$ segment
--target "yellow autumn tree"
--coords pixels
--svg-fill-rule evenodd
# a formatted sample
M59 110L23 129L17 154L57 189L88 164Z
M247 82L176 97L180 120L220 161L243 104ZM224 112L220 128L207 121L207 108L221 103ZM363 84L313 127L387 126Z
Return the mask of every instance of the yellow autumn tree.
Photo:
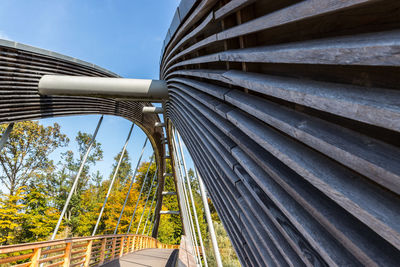
M22 222L25 218L25 215L23 211L25 207L25 205L21 203L21 200L24 199L26 193L23 187L21 187L15 190L14 194L4 194L0 195L0 244L5 245L14 243L16 241L18 234L17 232L21 230L21 226Z

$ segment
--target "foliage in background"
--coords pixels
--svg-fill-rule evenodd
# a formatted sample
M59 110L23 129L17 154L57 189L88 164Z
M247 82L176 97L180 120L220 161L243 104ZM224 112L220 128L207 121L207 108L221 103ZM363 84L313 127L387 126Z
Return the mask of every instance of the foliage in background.
M23 122L15 124L8 143L0 154L0 162L3 168L0 178L4 186L9 189L9 194L0 194L0 245L12 244L48 240L56 224L86 149L92 138L90 134L79 132L75 139L78 145L78 156L70 150L62 154L61 162L55 164L48 158L49 154L57 148L67 145L69 140L60 130L60 125L44 127L37 122ZM157 176L152 185L152 180L156 172L155 162L149 168L149 162L142 162L134 178L128 151L125 151L112 191L105 208L97 234L113 234L132 179L134 181L117 233L126 233L131 220L142 185L143 192L133 219L130 233L151 234L152 219L157 200L156 197L151 211L151 203L157 187ZM84 167L79 182L56 238L91 235L120 156L121 152L116 155L108 179L104 179L99 172L91 173L91 167L104 157L100 142L94 142L93 148ZM205 242L209 265L216 266L203 209L198 183L192 170L188 170L202 237ZM161 242L169 244L179 244L183 231L180 215L163 214L160 221L158 238ZM210 207L224 266L240 266L230 242L213 205L209 199ZM176 195L163 196L162 210L179 211L179 206ZM164 191L176 192L174 177L166 177ZM4 132L7 125L0 125L0 133ZM145 211L144 208L147 195L149 200ZM167 163L167 172L171 172L171 166ZM148 222L144 230L144 225L148 217ZM138 228L142 216L142 222Z
M22 187L17 190L11 195L5 196L1 195L0 202L0 240L1 244L11 244L15 242L17 237L17 232L19 227L22 223L25 216L23 212L24 205L20 203L24 196L25 192Z
M240 263L232 246L229 238L221 221L213 221L213 223L215 230L220 253L222 262L224 267L241 267ZM217 266L216 263L215 257L213 252L212 245L210 237L208 237L205 241L206 252L208 257L207 259L209 266Z
M53 163L47 156L58 147L66 146L69 141L67 137L60 132L60 126L56 123L52 126L45 127L41 125L36 121L20 122L15 124L12 131L9 136L8 141L0 154L0 163L3 168L0 177L1 183L9 190L9 194L13 195L18 188L26 184L31 178L52 167ZM4 132L8 125L0 125L0 132Z
M210 199L208 197L208 202L212 219L215 230L220 253L222 262L224 267L241 267L240 263L232 246L229 238L226 231L223 226L214 206ZM201 234L203 239L207 257L207 261L209 266L217 266L210 236L207 225L199 189L199 184L197 179L195 179L193 171L189 169L189 176L193 193L194 200L198 217L199 225L201 230ZM191 215L194 216L193 210Z

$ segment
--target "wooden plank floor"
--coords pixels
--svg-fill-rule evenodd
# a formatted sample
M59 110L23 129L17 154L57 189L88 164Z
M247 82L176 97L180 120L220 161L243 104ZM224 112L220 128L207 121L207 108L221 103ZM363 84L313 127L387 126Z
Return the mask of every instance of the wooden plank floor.
M119 259L114 260L103 265L105 267L155 267L174 266L174 258L178 251L173 249L146 249L138 251L125 255Z

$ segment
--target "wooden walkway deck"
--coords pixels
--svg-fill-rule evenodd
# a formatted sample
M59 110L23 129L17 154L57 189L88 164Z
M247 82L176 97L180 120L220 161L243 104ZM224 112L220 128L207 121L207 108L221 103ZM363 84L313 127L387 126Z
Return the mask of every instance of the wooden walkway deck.
M105 264L104 267L163 267L165 266L170 267L174 266L175 260L178 254L178 250L170 249L146 249L127 254L120 258Z

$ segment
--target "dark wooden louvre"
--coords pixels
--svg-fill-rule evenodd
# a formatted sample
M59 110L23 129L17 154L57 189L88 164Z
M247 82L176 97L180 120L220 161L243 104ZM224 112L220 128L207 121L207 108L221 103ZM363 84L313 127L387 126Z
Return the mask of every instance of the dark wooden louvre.
M300 1L234 0L218 1L214 0L188 1L183 0L177 12L181 15L174 19L162 49L160 76L168 82L170 97L166 104L167 118L180 132L210 192L211 197L226 228L243 266L398 266L400 261L400 21L400 2L392 0L310 0Z

